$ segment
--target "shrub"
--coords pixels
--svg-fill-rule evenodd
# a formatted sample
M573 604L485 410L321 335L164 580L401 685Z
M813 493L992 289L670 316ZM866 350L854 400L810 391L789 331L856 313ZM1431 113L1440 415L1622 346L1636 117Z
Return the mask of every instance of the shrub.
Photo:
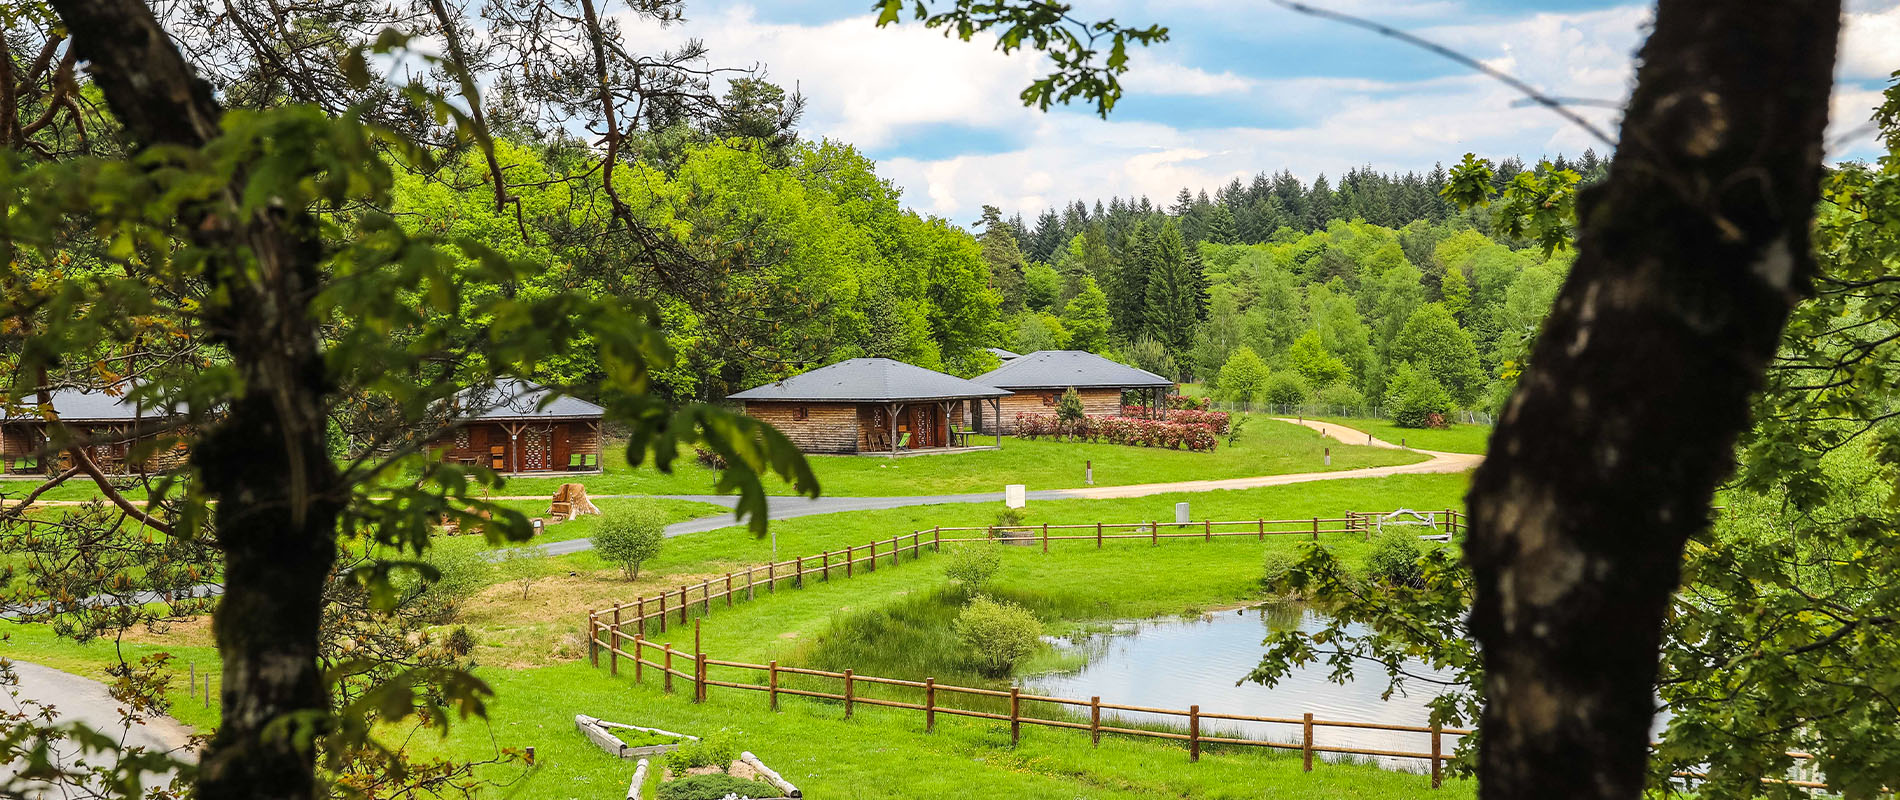
M520 591L522 599L528 599L530 588L544 576L542 554L539 548L531 546L514 546L495 551L497 568L506 581L514 583Z
M1065 435L1056 417L1046 414L1018 414L1016 432L1017 437L1032 439L1046 436L1071 435L1088 441L1138 446L1159 447L1197 451L1210 451L1216 448L1218 441L1214 430L1207 425L1186 424L1172 420L1153 420L1122 416L1089 416Z
M1376 541L1364 564L1368 579L1394 586L1417 586L1421 584L1422 574L1418 563L1422 555L1416 535L1400 531L1383 533Z
M1279 549L1266 551L1264 558L1264 570L1262 580L1262 587L1272 592L1289 575L1298 560L1293 553Z
M1191 409L1170 409L1166 414L1163 421L1185 424L1209 426L1217 434L1226 434L1232 417L1226 412ZM1121 410L1122 416L1136 418L1149 418L1150 410L1147 406L1123 406Z
M1252 348L1243 345L1235 350L1220 369L1218 377L1219 395L1226 401L1236 403L1250 403L1260 398L1267 386L1270 376L1268 367Z
M421 612L425 618L437 624L452 621L458 614L463 603L475 595L490 582L495 567L477 551L464 548L432 548L426 561L438 571L438 577L421 589Z
M1453 409L1450 393L1431 375L1407 362L1402 362L1388 383L1385 405L1395 423L1400 427L1421 428L1432 426L1435 418L1439 427L1443 427L1443 417Z
M1318 390L1316 399L1318 403L1324 406L1350 408L1362 408L1366 403L1364 394L1348 384L1342 383L1336 383Z
M1042 626L1033 614L1020 605L979 595L966 604L953 623L953 628L962 644L967 648L979 671L991 677L1007 676L1021 662L1035 652L1040 645Z
M658 555L664 543L665 519L655 509L642 505L615 508L604 513L592 540L596 550L604 560L621 566L627 580L637 580L640 564Z
M1305 380L1297 373L1289 371L1278 371L1267 378L1263 393L1268 404L1288 406L1304 404L1308 397L1309 391Z
M1081 399L1074 388L1070 387L1062 394L1058 403L1056 416L1060 422L1071 426L1086 420L1086 411Z
M724 774L707 774L690 776L662 783L656 794L658 800L721 800L728 797L753 798L775 798L784 796L777 788L762 781L747 779Z
M1172 410L1207 410L1213 400L1207 396L1193 397L1175 394L1166 397L1166 407Z
M460 657L466 657L472 652L476 645L476 639L466 627L458 626L449 634L444 643L444 649L451 654Z
M678 776L693 768L706 767L727 768L739 755L739 749L722 733L715 733L696 741L688 741L664 756L664 766Z
M945 565L945 576L961 585L969 594L977 594L992 579L1001 566L1000 546L991 542L958 545L950 554Z
M696 461L702 466L712 469L725 470L728 465L724 457L715 452L695 447Z

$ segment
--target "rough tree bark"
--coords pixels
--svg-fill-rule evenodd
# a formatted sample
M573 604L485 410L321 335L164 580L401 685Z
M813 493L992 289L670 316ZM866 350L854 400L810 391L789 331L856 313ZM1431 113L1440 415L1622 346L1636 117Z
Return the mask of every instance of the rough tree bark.
M324 401L331 391L319 351L316 325L306 310L317 284L320 247L315 231L273 211L234 217L246 175L239 174L220 200L190 211L184 224L198 244L217 254L205 268L210 285L204 320L212 340L226 347L246 389L195 445L190 459L216 504L216 537L225 557L225 592L213 623L222 659L221 724L201 763L200 796L209 799L315 797L313 733L320 732L331 710L316 658L322 587L335 559L335 528L343 493L325 447ZM198 147L217 135L222 110L167 38L150 11L138 0L52 0L108 104L140 146L171 144Z
M1484 798L1637 798L1643 788L1661 626L1687 539L1706 524L1714 488L1732 468L1732 444L1748 421L1747 402L1775 350L1791 306L1808 291L1812 264L1808 232L1818 193L1840 3L1757 0L1662 0L1640 64L1609 178L1581 198L1577 261L1544 327L1516 394L1509 401L1468 498L1472 524L1467 553L1479 586L1471 625L1483 648L1485 676L1479 791Z

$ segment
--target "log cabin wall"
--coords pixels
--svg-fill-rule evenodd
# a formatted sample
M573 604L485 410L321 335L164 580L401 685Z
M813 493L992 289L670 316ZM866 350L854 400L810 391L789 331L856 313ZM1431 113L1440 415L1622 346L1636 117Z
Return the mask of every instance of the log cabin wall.
M592 468L571 469L572 455L600 454L602 441L600 421L591 420L522 421L510 422L484 420L465 423L431 443L430 449L440 451L442 460L486 467L502 472L597 472L601 468L597 457Z
M1014 394L1001 398L1001 421L1003 434L1012 434L1015 429L1015 421L1018 414L1055 414L1064 389L1018 389ZM1090 416L1112 416L1120 414L1122 390L1118 388L1088 388L1076 390L1083 404L1085 413ZM990 432L986 426L984 432Z
M870 427L877 404L782 402L749 401L745 405L745 413L772 425L787 436L804 453L851 454L868 448L867 431Z

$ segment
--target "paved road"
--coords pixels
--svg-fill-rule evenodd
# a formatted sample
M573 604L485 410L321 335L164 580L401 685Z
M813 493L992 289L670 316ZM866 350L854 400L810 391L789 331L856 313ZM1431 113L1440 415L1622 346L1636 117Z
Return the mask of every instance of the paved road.
M40 665L14 660L9 662L18 680L17 698L10 692L0 692L0 707L12 712L21 711L21 697L52 705L57 714L56 724L80 723L120 741L125 746L140 746L156 751L176 751L182 760L195 761L195 753L186 750L190 733L186 727L169 718L148 719L142 724L124 725L118 709L122 706L110 696L105 684ZM29 791L26 797L66 797L65 790L48 787L37 793ZM81 755L73 752L68 742L67 752L60 753L60 763L69 765ZM4 785L14 774L8 766L0 763L0 785ZM167 778L147 773L147 785Z
M1432 457L1425 461L1407 465L1226 479L1028 491L1030 500L1129 498L1169 493L1248 489L1316 481L1379 477L1407 474L1457 473L1473 469L1482 461L1482 456L1405 448L1372 437L1366 432L1330 423L1282 418L1283 422L1303 425L1344 443L1390 449L1409 449ZM777 495L768 498L768 519L779 520L812 515L941 504L1001 502L1005 496L1000 492L878 497L822 497L817 499ZM665 535L672 537L718 529L738 524L733 516L715 515L668 525ZM575 539L540 546L547 555L564 555L592 549L591 540ZM721 495L671 495L659 497L734 506L737 498ZM595 500L634 499L645 495L600 495ZM539 496L501 499L538 500Z

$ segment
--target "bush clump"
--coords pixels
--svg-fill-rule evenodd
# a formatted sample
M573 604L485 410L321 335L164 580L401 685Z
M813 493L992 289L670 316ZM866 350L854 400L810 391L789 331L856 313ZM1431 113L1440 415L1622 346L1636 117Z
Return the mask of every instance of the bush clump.
M723 734L712 734L695 742L690 741L664 756L664 766L676 775L683 774L688 770L701 767L714 767L724 770L739 756L738 748Z
M1363 407L1366 403L1364 394L1348 384L1342 383L1335 383L1318 390L1316 401L1322 406L1355 409Z
M1419 563L1423 554L1419 546L1417 537L1409 533L1394 531L1379 535L1366 559L1365 566L1368 579L1394 586L1421 586L1422 574Z
M1270 591L1276 590L1291 572L1298 560L1292 553L1285 550L1275 549L1266 552L1264 558L1264 568L1262 580L1262 587Z
M1000 546L992 541L986 542L962 544L955 547L949 555L945 568L946 577L955 582L971 595L980 593L1001 567Z
M636 580L642 563L657 556L663 546L666 521L654 508L641 506L621 507L605 512L592 539L596 550L604 560L620 565L627 580Z
M686 777L660 784L657 794L658 800L721 800L729 797L752 798L775 798L784 796L777 788L764 782L736 777L724 774L707 774Z
M1032 613L1020 605L979 595L966 604L953 623L954 630L980 672L991 677L1007 676L1016 666L1035 652L1041 643L1042 625Z
M1406 362L1400 364L1388 384L1385 400L1385 405L1397 426L1410 428L1445 427L1445 416L1454 409L1451 395L1439 381L1428 373Z
M1266 402L1276 406L1293 406L1305 403L1309 395L1309 389L1305 381L1298 373L1290 371L1277 371L1267 378L1263 392Z
M1081 421L1066 426L1053 414L1019 414L1016 419L1016 436L1028 439L1044 437L1070 437L1092 442L1198 451L1213 451L1217 445L1216 431L1208 425L1182 423L1172 418L1161 420L1114 416L1087 416Z
M436 577L421 587L421 614L425 620L437 624L448 623L457 618L464 603L482 590L490 581L495 567L478 552L467 548L436 547L431 549L425 561L437 571Z

